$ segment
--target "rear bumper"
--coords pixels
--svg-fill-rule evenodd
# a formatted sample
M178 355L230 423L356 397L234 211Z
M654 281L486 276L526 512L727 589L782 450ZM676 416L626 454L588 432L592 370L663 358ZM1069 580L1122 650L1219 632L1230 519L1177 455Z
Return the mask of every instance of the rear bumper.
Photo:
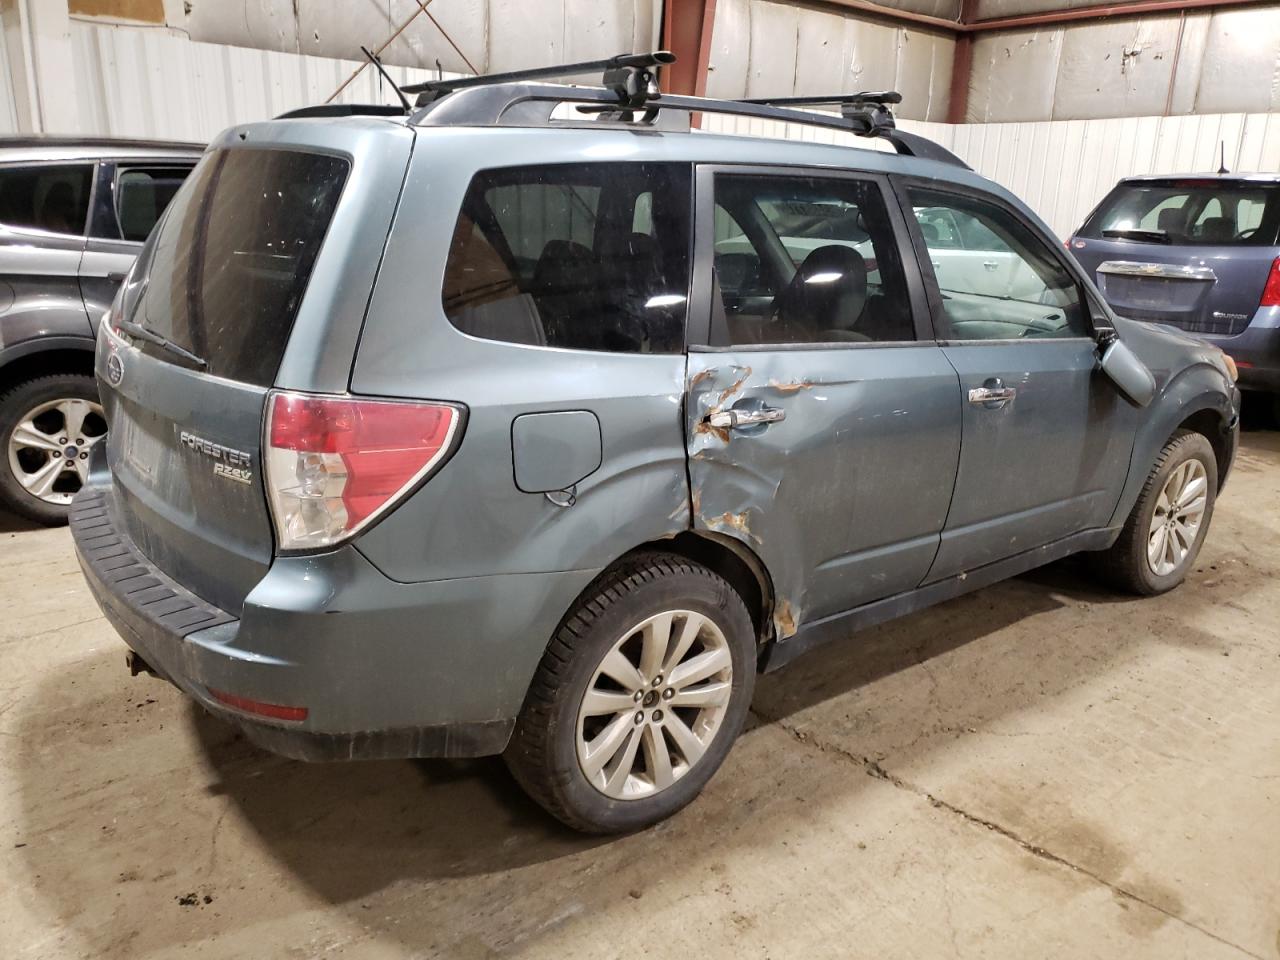
M1280 308L1264 308L1259 309L1248 327L1238 335L1232 336L1196 335L1219 347L1236 361L1239 367L1239 385L1242 389L1275 392L1280 392Z
M276 753L303 760L486 756L504 750L529 683L559 618L594 575L590 570L404 584L390 581L350 545L322 555L279 558L245 600L239 616L204 603L150 562L116 523L109 486L89 486L74 500L70 524L83 573L103 613L129 646L156 671L215 714L239 726L250 740ZM213 689L261 703L307 708L305 719L285 722L249 714L215 699Z

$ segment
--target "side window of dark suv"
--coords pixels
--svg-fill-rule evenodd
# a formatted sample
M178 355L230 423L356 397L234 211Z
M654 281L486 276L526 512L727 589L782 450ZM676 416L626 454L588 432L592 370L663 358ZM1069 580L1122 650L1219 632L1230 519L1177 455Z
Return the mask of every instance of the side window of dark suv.
M31 166L0 168L0 223L10 227L31 228L61 234L84 235L94 167L91 163L45 164Z
M687 165L619 163L534 166L483 171L471 182L455 227L445 271L443 297L445 312L456 328L472 336L521 344L607 352L669 353L682 351L689 278L690 216L690 173Z

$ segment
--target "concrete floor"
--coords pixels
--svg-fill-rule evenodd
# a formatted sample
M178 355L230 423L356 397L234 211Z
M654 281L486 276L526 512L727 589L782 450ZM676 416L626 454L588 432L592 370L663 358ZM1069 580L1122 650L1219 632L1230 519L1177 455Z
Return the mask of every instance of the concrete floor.
M263 754L198 712L163 682L126 675L122 647L83 588L65 530L34 530L0 519L0 952L5 958L298 957L842 957L1278 957L1280 939L1280 433L1250 432L1197 568L1187 584L1167 597L1143 601L1101 593L1070 561L866 633L845 647L817 652L759 684L753 724L701 799L674 820L644 834L603 843L563 831L517 792L499 761L305 766Z

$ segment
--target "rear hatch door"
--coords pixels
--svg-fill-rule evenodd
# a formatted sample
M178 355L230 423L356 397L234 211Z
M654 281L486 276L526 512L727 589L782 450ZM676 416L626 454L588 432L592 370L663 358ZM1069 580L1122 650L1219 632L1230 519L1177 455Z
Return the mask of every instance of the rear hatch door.
M262 478L262 432L267 394L289 367L292 389L344 390L363 310L349 317L333 294L335 280L364 291L354 302L366 302L382 244L354 245L350 230L385 239L413 135L384 123L393 133L382 142L390 155L399 152L398 177L382 180L362 174L360 149L333 149L331 135L320 146L277 142L228 145L226 136L203 159L175 199L130 276L112 324L104 324L97 366L108 420L108 461L113 477L115 509L126 531L151 561L204 600L238 615L243 599L266 571L274 551L272 524ZM369 191L390 194L390 203L359 206ZM337 364L316 357L336 349L344 355ZM326 365L341 370L341 380L325 380ZM376 222L360 223L362 212ZM385 154L372 165L386 166Z
M1213 335L1233 335L1244 330L1257 307L1276 251L1277 228L1280 224L1280 186L1266 181L1210 178L1172 178L1121 182L1103 202L1071 242L1072 252L1091 273L1106 299L1120 315L1173 325L1189 332Z

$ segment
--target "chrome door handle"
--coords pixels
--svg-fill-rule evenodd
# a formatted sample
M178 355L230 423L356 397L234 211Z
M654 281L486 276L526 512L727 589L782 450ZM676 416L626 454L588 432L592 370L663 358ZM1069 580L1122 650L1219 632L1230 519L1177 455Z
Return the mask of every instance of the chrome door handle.
M986 260L982 264L987 271L995 271L998 267L998 262L989 260Z
M1004 404L1016 397L1016 388L1010 387L987 387L972 388L968 392L968 401L972 404L979 404L995 406Z
M715 412L708 415L705 420L710 426L722 429L731 429L736 427L780 422L785 420L786 414L785 409L764 407L759 409L735 409Z

